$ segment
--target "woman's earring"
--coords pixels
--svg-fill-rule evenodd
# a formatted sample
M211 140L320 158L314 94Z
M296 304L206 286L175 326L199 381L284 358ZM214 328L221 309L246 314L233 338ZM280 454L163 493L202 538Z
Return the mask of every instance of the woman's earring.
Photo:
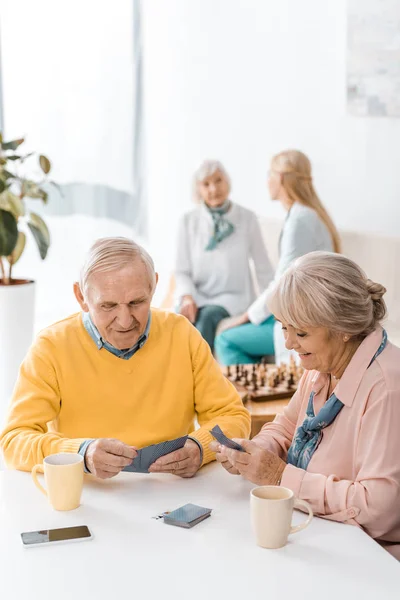
M346 337L345 335L343 339L345 343L346 342L349 340L349 336L346 335Z

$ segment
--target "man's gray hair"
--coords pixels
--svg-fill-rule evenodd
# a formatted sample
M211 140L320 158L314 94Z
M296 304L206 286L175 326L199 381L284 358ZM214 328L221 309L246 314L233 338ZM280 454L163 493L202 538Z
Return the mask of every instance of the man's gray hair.
M148 274L149 281L151 292L155 291L156 279L154 264L152 258L144 248L129 238L119 237L107 237L98 239L90 248L80 272L80 287L83 294L85 294L88 286L88 282L90 278L94 273L118 270L139 260L143 263Z
M229 176L226 170L220 161L216 160L205 160L199 167L196 171L193 178L193 197L195 202L200 203L202 202L202 200L198 190L198 186L203 180L212 175L216 172L220 171L222 175L227 182L229 187L229 193L231 189L231 181Z

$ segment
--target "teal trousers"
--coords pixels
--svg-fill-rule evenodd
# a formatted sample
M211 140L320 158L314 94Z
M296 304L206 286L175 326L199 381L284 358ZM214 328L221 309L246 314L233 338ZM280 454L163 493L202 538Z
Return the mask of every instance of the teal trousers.
M230 316L226 309L221 306L215 305L206 305L198 310L195 326L199 331L208 343L212 351L214 351L214 341L217 327L221 320Z
M223 365L228 365L258 363L264 355L274 355L274 328L275 318L271 316L259 325L248 323L225 331L215 338L215 350L218 361Z

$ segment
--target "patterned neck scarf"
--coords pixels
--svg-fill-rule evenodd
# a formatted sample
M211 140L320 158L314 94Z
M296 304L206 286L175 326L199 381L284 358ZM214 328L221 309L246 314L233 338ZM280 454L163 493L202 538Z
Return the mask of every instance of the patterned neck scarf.
M226 200L219 208L211 208L205 205L207 209L211 214L214 225L214 231L205 249L207 251L215 249L217 245L234 232L235 228L230 222L225 219L225 214L230 210L231 206L230 200Z
M329 426L335 419L344 405L336 396L334 392L332 394L316 416L315 417L313 402L315 393L313 390L310 395L306 413L306 417L303 423L297 430L289 449L287 462L299 468L306 470L310 461L322 438L324 428ZM382 342L370 362L368 368L385 348L387 343L387 332L383 330Z

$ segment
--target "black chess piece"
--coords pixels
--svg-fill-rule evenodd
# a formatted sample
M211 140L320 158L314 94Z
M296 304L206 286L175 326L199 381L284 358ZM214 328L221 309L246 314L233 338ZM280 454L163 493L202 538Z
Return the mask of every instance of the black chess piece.
M235 382L239 382L241 378L240 371L240 365L236 365L236 371Z
M243 383L244 387L247 387L249 384L250 383L249 379L249 375L248 371L244 366L243 371Z
M257 380L257 376L255 372L255 370L252 375L252 391L256 392L258 389Z
M294 385L294 378L293 373L290 373L288 378L287 381L287 385L288 389L291 389Z

